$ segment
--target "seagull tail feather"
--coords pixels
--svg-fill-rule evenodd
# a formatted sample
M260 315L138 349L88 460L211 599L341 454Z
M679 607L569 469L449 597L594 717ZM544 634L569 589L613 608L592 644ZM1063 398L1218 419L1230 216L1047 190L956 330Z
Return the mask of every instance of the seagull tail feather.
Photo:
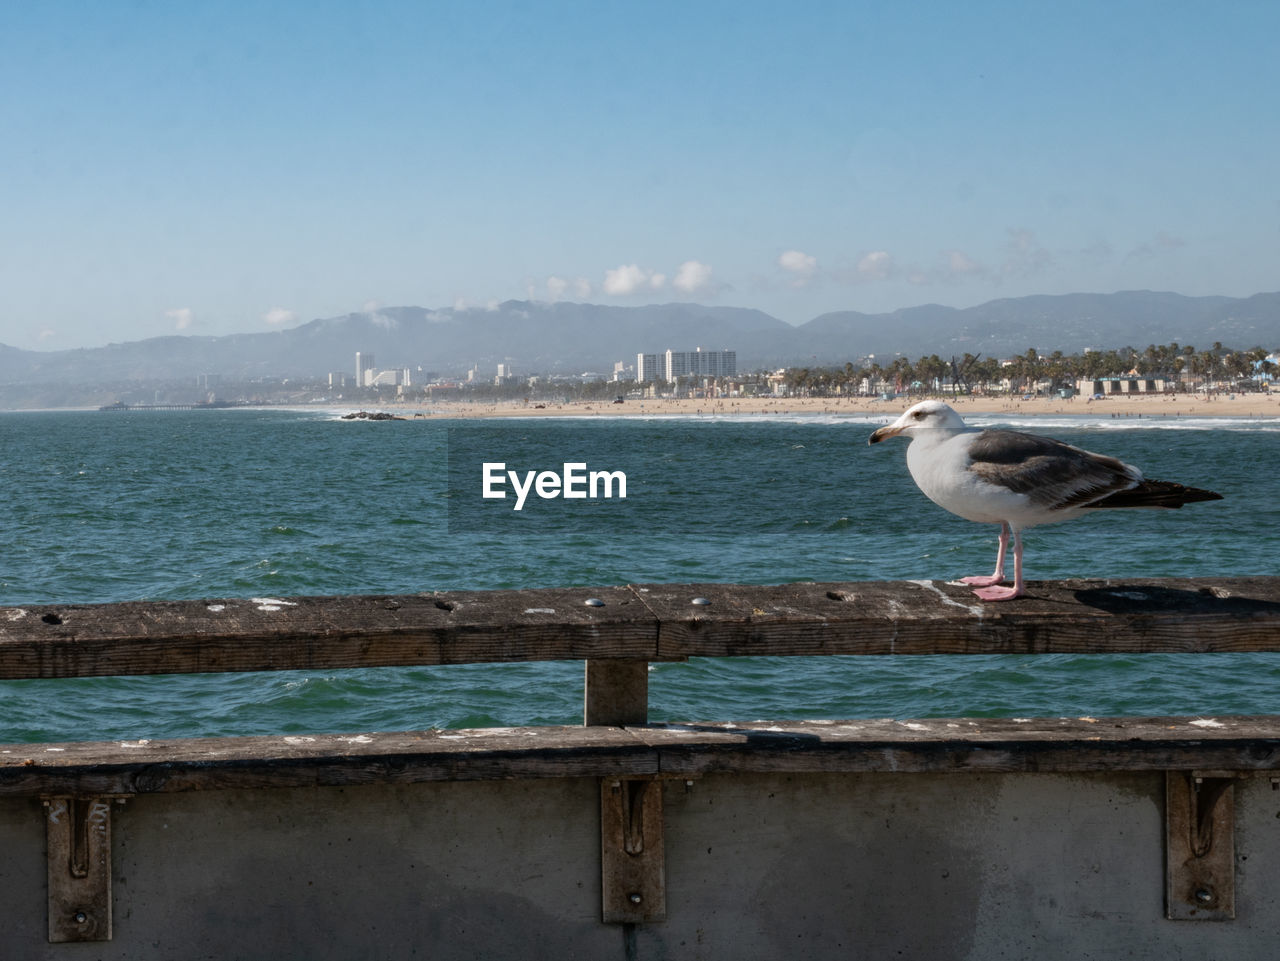
M1083 506L1094 508L1153 508L1176 509L1188 503L1223 499L1222 495L1216 492L1171 482L1144 479L1132 488L1117 491L1104 498Z

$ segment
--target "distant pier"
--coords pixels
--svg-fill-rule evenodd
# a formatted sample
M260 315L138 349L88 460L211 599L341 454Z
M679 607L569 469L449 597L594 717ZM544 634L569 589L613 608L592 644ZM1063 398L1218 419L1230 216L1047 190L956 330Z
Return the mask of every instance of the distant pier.
M239 405L228 401L214 401L210 402L179 404L126 404L121 402L100 406L98 411L162 411L230 408Z

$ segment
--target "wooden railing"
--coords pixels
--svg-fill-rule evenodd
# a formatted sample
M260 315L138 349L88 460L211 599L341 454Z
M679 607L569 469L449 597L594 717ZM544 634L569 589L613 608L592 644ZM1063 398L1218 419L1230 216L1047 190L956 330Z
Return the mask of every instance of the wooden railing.
M118 675L345 668L550 660L658 661L700 657L768 655L1002 654L1280 651L1280 577L1032 582L1029 597L1006 603L981 603L962 585L935 581L803 583L774 586L706 584L420 593L411 595L126 602L96 605L0 606L0 678L57 678Z
M1032 584L1030 597L1011 603L981 604L963 586L937 582L802 583L777 586L705 584L428 593L414 595L166 601L0 608L0 678L43 678L577 659L586 661L584 727L457 733L417 732L340 736L209 738L70 744L53 753L12 749L0 755L0 795L52 790L111 794L270 784L351 783L373 778L418 780L609 773L690 773L723 765L818 770L935 770L965 765L991 770L1163 769L1181 767L1269 770L1280 765L1280 718L1220 718L1207 727L1192 718L1020 721L986 719L947 724L939 721L792 722L768 725L647 725L648 662L716 656L1280 652L1280 577L1179 580L1071 581Z

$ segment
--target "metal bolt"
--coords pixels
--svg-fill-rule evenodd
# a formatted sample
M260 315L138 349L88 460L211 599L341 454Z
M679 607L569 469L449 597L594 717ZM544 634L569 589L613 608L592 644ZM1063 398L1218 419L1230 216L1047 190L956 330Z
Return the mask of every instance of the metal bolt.
M1211 890L1204 888L1200 888L1195 891L1194 896L1197 902L1204 904L1208 904L1214 900L1214 895Z
M642 896L638 893L632 893L628 895L628 899L630 903L638 905L642 902Z
M703 597L696 597L692 599L691 604L697 606L709 606L711 603L710 599Z
M589 598L584 602L585 606L596 607L601 607L605 606L605 602L598 598Z
M74 921L78 924L85 924L88 919L87 915L84 911L75 912Z

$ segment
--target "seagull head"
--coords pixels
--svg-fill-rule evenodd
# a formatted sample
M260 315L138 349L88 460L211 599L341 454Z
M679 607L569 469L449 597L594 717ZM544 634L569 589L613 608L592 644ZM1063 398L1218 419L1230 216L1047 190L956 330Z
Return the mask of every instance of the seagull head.
M913 439L928 430L942 430L948 433L953 433L967 429L963 420L957 412L948 405L939 401L928 400L916 404L903 413L896 421L875 431L869 438L869 444L874 444L892 437L903 434Z

